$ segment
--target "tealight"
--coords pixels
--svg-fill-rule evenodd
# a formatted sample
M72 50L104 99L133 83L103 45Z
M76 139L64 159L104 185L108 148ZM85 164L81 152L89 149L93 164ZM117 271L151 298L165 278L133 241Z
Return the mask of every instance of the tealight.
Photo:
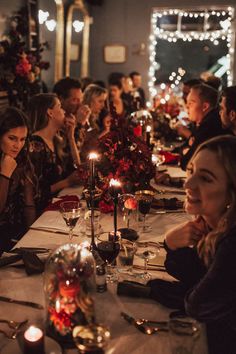
M45 354L44 345L44 335L42 330L41 329L34 326L31 326L25 331L24 336L24 354Z

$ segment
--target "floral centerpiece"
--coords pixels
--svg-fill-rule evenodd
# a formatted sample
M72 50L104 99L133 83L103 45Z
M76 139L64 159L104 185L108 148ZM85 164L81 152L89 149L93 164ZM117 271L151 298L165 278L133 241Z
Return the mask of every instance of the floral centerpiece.
M47 262L45 270L44 289L46 298L47 320L47 333L61 343L64 347L73 347L72 329L77 325L86 325L94 323L94 306L92 294L95 289L95 285L94 272L95 266L93 257L91 253L85 246L76 244L66 244L59 247L51 256Z
M144 189L149 187L150 181L155 175L155 168L151 159L151 151L144 141L140 138L133 135L133 126L128 126L127 121L125 122L117 117L116 112L112 109L113 122L111 131L100 139L99 145L100 159L97 165L97 179L96 183L97 187L103 191L103 196L100 205L100 209L105 212L113 209L113 204L108 192L109 188L109 183L112 178L121 182L122 193L132 193L139 189Z
M40 44L39 47L34 51L28 50L25 40L28 32L28 16L26 7L22 7L17 13L10 18L9 29L8 33L0 43L0 90L5 90L8 94L10 104L22 108L26 108L28 100L31 96L44 90L43 84L40 78L41 70L49 68L49 63L42 61L41 55L48 43Z

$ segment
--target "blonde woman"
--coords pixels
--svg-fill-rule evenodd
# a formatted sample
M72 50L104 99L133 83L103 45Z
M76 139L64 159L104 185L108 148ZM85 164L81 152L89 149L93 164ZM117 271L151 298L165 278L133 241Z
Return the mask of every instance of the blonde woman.
M236 226L236 138L231 136L222 136L211 139L200 145L188 165L188 176L185 183L186 199L185 207L187 212L194 216L192 221L187 222L169 231L165 237L165 244L167 255L165 263L168 273L176 277L187 291L185 295L185 308L187 313L198 320L206 323L209 347L209 354L236 353Z

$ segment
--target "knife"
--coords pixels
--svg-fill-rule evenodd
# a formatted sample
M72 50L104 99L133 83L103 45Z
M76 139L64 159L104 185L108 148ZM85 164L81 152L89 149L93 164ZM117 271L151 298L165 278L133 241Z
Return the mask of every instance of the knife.
M176 213L183 213L186 211L183 209L178 209L174 210L161 210L151 211L150 215L151 214L161 214L159 215L163 214Z
M136 319L124 312L120 312L121 316L129 323L133 325L139 329L140 326L144 324L148 324L152 325L153 324L161 326L167 326L168 324L168 322L166 321L158 321L152 320L138 319L138 320Z
M126 313L124 312L122 312L120 313L123 318L129 323L133 325L136 325L136 320L132 317Z
M16 304L23 305L23 306L27 306L37 309L43 309L45 308L41 305L37 303L26 301L20 300L16 300L8 297L0 296L0 301Z

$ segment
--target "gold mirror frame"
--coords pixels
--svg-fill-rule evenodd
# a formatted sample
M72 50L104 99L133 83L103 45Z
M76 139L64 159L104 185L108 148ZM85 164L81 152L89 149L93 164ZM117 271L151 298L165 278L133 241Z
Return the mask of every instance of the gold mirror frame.
M54 78L54 82L56 82L63 77L63 71L64 43L64 9L63 0L54 0L56 5L56 12L57 16L56 20L57 24L56 38L55 57L55 63Z
M84 25L83 32L82 43L81 66L81 72L80 76L83 77L88 76L88 71L89 49L89 34L90 18L87 10L83 2L83 0L74 0L73 4L69 6L67 17L66 30L66 57L65 74L66 76L70 76L70 57L71 49L72 27L72 23L73 11L76 9L80 10L83 14Z

